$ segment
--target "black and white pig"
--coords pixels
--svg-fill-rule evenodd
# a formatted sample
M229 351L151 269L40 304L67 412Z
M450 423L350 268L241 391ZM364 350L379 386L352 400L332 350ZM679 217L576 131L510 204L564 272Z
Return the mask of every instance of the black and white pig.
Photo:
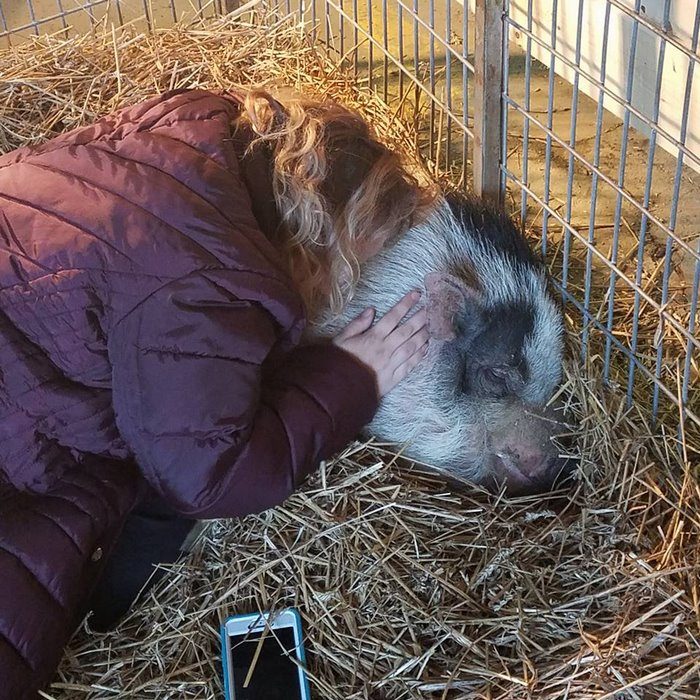
M545 270L536 260L526 242L505 213L488 207L477 200L451 196L438 202L435 209L424 222L410 229L401 239L362 267L355 296L340 316L322 318L313 334L330 338L366 307L373 306L382 316L400 295L415 288L422 289L428 310L429 346L425 361L384 398L367 434L404 447L404 455L455 477L494 489L504 484L509 495L547 490L573 463L559 456L551 438L563 428L547 405L561 383L564 348L562 314L549 288Z

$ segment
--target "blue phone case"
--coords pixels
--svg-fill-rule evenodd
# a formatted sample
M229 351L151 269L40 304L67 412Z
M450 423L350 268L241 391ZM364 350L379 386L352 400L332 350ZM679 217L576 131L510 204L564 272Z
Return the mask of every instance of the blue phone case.
M224 694L225 700L234 700L228 680L229 676L228 669L228 661L225 643L226 632L225 625L230 620L238 619L251 616L249 614L232 615L225 619L220 628L221 650L224 687ZM296 608L289 608L285 610L292 613L295 617L298 634L300 641L298 649L299 653L299 657L305 669L306 663L305 649L303 643L303 634L301 616ZM303 679L306 696L311 699L310 687L305 670L303 673Z

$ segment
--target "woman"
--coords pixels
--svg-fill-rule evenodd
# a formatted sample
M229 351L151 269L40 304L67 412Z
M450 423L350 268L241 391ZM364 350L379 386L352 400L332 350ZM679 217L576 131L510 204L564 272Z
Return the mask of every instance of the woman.
M400 324L419 298L410 294L374 325L371 309L351 324L330 344L302 345L303 327L326 305L339 309L352 293L360 264L409 227L430 203L430 197L355 114L337 105L291 99L283 105L264 93L218 95L203 91L178 91L152 99L36 147L20 149L0 158L0 616L0 698L29 698L50 679L69 635L89 608L97 608L98 623L108 627L124 611L156 561L171 560L195 519L240 516L278 505L323 460L344 446L371 419L379 400L418 363L425 349L427 335L421 310Z

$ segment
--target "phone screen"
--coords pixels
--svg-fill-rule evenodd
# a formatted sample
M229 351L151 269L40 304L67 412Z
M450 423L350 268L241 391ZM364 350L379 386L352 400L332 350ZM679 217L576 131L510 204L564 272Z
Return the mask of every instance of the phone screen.
M246 635L229 635L230 645L229 662L233 678L234 700L302 700L298 669L292 658L296 658L296 650L293 627L281 627L267 632L247 687L243 687L258 646L262 631L251 632ZM284 653L282 646L290 654L292 659Z

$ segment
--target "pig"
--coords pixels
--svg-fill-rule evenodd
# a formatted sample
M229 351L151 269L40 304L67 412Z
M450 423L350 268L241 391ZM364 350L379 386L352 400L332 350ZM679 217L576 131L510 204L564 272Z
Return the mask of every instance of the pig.
M451 195L439 198L430 215L407 231L399 240L362 265L355 294L340 314L323 313L311 331L314 338L331 338L366 307L375 307L378 317L386 313L400 295L420 288L427 311L430 338L426 357L417 368L382 400L375 418L366 429L367 435L402 447L404 456L445 473L448 477L494 490L504 487L509 496L549 490L573 469L573 461L560 457L551 437L562 430L562 422L549 403L561 383L564 352L564 320L543 267L536 259L522 235L503 211L488 206L474 197Z

